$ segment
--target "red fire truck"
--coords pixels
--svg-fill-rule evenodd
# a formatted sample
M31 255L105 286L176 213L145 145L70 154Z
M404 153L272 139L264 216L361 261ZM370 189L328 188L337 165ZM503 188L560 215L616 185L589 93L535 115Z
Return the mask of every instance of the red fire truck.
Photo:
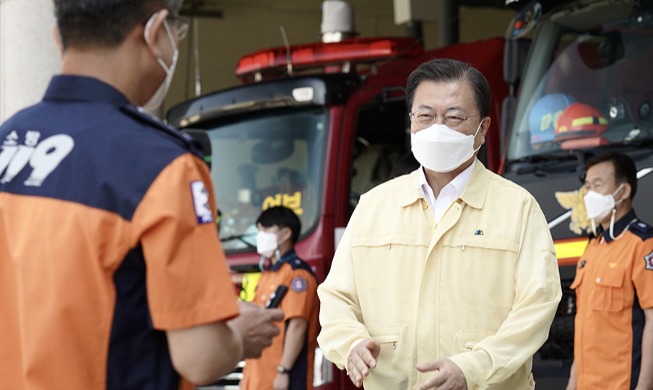
M518 11L508 30L507 41L506 81L520 94L508 96L504 105L502 129L507 147L502 174L526 188L536 197L548 220L555 243L562 280L563 298L550 333L549 341L541 351L542 358L561 361L562 377L567 376L573 355L573 330L575 310L575 296L569 287L575 275L576 262L587 244L587 236L578 231L579 222L573 205L583 201L576 192L582 185L585 160L601 151L618 151L628 154L637 164L639 182L634 207L639 217L649 223L653 223L653 208L648 200L653 192L653 76L650 66L653 61L653 3L649 1L623 0L552 0L532 1L506 0ZM556 197L555 192L564 193L567 202L564 208Z
M411 38L352 38L332 43L320 43L265 49L242 57L236 68L236 74L242 81L242 85L208 94L173 107L167 114L167 122L182 129L200 129L208 134L212 148L212 173L220 214L219 233L237 286L242 286L241 297L247 300L259 270L259 257L255 252L256 219L261 210L274 205L285 205L295 210L302 222L301 238L296 247L299 255L311 265L320 282L327 275L337 242L361 194L396 174L409 152L409 124L405 101L405 85L408 74L422 62L435 57L455 58L471 63L486 75L493 90L492 125L482 156L486 166L497 171L500 162L498 128L501 103L508 92L502 77L504 39L499 38L452 46L425 52L419 42ZM343 389L352 386L345 373L338 370L317 351L315 384L318 389ZM237 388L239 373L235 373L210 388Z

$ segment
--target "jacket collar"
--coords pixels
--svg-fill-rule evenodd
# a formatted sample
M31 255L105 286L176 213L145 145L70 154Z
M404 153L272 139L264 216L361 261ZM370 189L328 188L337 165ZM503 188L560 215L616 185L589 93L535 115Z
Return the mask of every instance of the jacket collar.
M104 82L94 78L84 76L68 75L57 75L52 78L48 87L45 93L44 100L61 100L76 101L101 102L120 107L129 105L130 103L126 97L119 91L112 86Z
M292 248L282 255L280 259L275 263L269 266L268 270L275 271L279 269L280 269L283 264L286 263L290 262L298 258L298 257L294 249L295 248Z
M637 220L637 217L633 208L629 212L620 219L614 223L613 232L613 236L617 238L631 223ZM608 243L615 241L611 238L609 229L603 229L602 225L599 225L596 230L597 230L597 236L601 236Z
M483 207L487 193L490 178L490 174L481 162L477 159L470 178L462 194L459 198L465 203L470 206L479 209ZM400 207L407 207L419 201L423 197L419 190L419 169L424 169L421 167L409 174L408 185L401 187L399 191Z

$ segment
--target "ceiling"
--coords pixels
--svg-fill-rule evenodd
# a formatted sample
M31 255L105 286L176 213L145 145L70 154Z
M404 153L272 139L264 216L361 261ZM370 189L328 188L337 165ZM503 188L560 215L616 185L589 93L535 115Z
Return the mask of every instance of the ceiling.
M502 8L500 9L506 8L504 4L505 4L505 0L462 0L457 3L462 6L475 7L481 7Z
M193 16L212 17L221 18L223 14L220 6L235 2L232 0L185 0L182 10L182 14ZM348 0L355 9L392 9L393 5L393 0ZM449 0L458 6L471 7L485 7L505 9L505 0ZM240 0L234 3L247 6L255 6L258 4L263 7L270 0ZM304 2L301 6L310 7L321 4L322 0L312 0ZM277 3L283 3L289 0L277 0ZM293 1L293 6L300 6L297 2ZM431 0L434 1L443 1L441 0Z

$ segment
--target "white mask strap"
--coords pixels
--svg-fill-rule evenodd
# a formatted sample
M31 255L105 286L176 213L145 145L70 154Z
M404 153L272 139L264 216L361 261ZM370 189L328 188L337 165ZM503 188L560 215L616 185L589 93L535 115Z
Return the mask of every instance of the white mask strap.
M149 45L151 44L150 35L149 33L153 23L158 15L159 11L157 11L149 18L145 26L144 31L144 38L147 44Z
M475 139L478 134L480 130L480 128L483 122L483 120L481 120L474 135L474 137Z
M151 45L152 43L150 39L150 30L152 26L158 15L159 11L156 11L148 20L145 26L144 33L144 38L147 44ZM173 34L167 21L167 19L163 19L163 25L174 53L177 49L177 48ZM174 65L175 60L173 57L173 63L169 67L161 57L157 57L157 61L167 74L171 71L172 66Z
M481 120L473 137L474 143L475 141L475 139L478 134L480 130L480 128L483 122L483 120ZM474 149L474 153L475 153L479 150L482 145L481 143L478 147Z
M614 223L616 211L616 208L613 208L610 223L610 229L609 233L612 240L616 239L615 238L613 232L614 234Z
M614 200L615 193L616 195L622 188L624 184L622 183L612 194ZM624 200L623 196L622 196L619 201L615 202L615 206L620 203Z
M258 267L259 265L259 269L262 273L265 269L265 262L266 258L265 257L261 255L260 257Z

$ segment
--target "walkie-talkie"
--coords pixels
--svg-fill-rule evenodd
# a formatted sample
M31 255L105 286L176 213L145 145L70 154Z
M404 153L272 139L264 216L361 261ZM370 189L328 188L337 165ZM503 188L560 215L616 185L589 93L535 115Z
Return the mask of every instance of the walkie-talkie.
M265 305L265 308L277 308L280 304L288 289L289 288L284 285L280 284L275 291L274 291Z

